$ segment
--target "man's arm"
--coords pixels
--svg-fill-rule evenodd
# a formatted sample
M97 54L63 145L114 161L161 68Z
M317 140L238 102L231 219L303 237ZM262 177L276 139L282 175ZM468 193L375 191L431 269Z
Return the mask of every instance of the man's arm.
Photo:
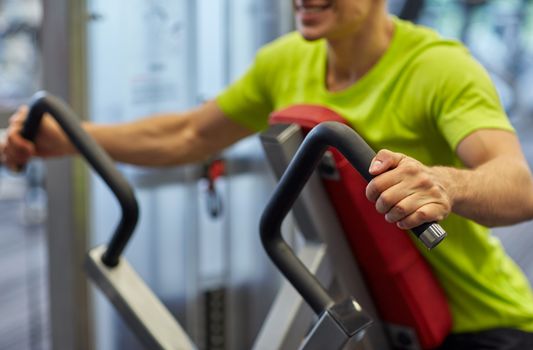
M511 132L500 130L485 129L476 131L461 141L456 152L468 169L459 169L448 167L428 167L413 159L401 154L383 150L377 153L370 169L371 173L376 176L369 184L366 191L368 199L374 202L378 211L384 214L387 221L396 223L401 229L409 229L422 223L442 220L451 212L455 213L487 226L509 225L533 218L533 182L531 173L521 150L517 137Z
M156 115L128 123L111 125L102 125L85 123L84 128L115 160L131 164L151 166L162 166L182 164L202 160L242 138L252 134L253 132L227 118L214 101L209 101L198 108L181 114L166 114ZM28 109L22 108L12 119L8 133L8 141L5 147L4 153L6 164L11 168L15 168L19 165L26 163L32 155L47 157L75 154L75 150L59 127L51 117L44 118L43 123L34 144L28 142L20 137L20 131Z

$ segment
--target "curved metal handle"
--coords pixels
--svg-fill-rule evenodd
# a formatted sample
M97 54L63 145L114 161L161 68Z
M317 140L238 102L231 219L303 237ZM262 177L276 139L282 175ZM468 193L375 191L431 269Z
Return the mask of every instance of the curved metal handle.
M281 223L291 209L300 193L315 169L319 164L325 151L330 145L339 150L352 165L366 180L370 181L372 177L368 170L375 153L355 131L346 125L336 122L323 122L312 129L304 140L279 182L261 217L260 230L262 242L267 252L277 266L318 315L333 304L332 299L324 288L302 263L281 236ZM433 248L446 236L446 232L437 223L426 223L412 230L429 249Z
M117 266L120 257L134 230L138 219L139 211L137 202L131 186L117 169L109 156L82 128L74 112L60 99L42 91L37 93L32 97L28 115L21 132L23 137L31 141L35 139L44 113L49 113L58 123L70 140L112 191L116 197L122 209L122 215L108 246L102 257L102 262L109 267Z

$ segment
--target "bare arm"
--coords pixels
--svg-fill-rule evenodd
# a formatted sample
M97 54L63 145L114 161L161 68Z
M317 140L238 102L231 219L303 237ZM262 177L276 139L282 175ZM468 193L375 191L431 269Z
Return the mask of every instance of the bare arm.
M209 101L198 108L181 114L175 114L155 115L129 123L109 125L104 125L85 123L84 128L117 161L138 165L157 166L175 165L202 160L238 140L252 134L252 131L234 122L226 117L214 101ZM22 108L12 119L4 152L6 162L11 168L15 168L17 164L23 164L33 155L48 157L74 154L75 150L58 126L50 117L44 118L43 123L34 144L25 141L19 135L27 110Z
M141 165L160 166L182 164L202 160L216 152L253 133L252 131L234 122L226 117L214 101L209 101L197 109L180 115L158 115L136 121L128 124L107 126L92 124L86 125L86 129L111 155L115 159L122 162Z
M451 211L487 226L508 225L533 218L533 183L531 173L521 150L517 137L512 133L500 130L479 130L466 137L458 146L457 153L468 169L458 169L447 167L428 167L413 159L401 154L384 150L378 153L371 169L371 173L377 176L367 186L367 197L375 202L377 211L384 214L388 222L395 222L401 228L408 229L424 222L443 220Z
M471 170L442 169L444 176L448 176L451 188L453 188L453 211L458 214L472 219L487 226L498 226L512 224L533 218L533 187L532 176L526 160L521 150L518 139L513 133L495 130L487 130L474 133L462 141L457 150L459 156Z

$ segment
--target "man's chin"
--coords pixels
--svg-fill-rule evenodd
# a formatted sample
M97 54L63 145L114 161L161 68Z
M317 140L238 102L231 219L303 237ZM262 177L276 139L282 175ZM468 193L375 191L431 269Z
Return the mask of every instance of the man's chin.
M309 41L313 41L321 39L325 36L324 35L322 32L306 30L304 29L305 30L300 29L299 32L302 37L306 40Z

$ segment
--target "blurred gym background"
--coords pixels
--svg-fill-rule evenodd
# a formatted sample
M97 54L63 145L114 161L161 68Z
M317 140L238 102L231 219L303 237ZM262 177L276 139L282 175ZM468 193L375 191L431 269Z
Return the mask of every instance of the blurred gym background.
M293 28L291 3L286 0L48 0L0 0L0 128L5 128L9 116L37 90L44 88L64 98L86 119L101 122L118 122L140 117L148 113L185 109L212 97L246 69L258 47ZM141 222L126 256L203 349L249 349L281 279L259 247L257 224L264 204L274 184L255 136L233 146L218 157L225 165L224 175L211 187L206 177L206 163L173 169L145 169L125 166L121 168L135 187L141 206ZM35 159L22 176L0 169L0 349L134 349L141 348L107 302L88 285L79 271L84 252L91 246L107 241L118 217L118 208L103 185L77 160L65 159L44 162ZM462 40L492 75L504 106L518 132L528 160L533 163L533 2L528 0L388 0L393 14L437 29L443 36ZM533 282L533 258L528 254L533 246L532 223L494 230Z

